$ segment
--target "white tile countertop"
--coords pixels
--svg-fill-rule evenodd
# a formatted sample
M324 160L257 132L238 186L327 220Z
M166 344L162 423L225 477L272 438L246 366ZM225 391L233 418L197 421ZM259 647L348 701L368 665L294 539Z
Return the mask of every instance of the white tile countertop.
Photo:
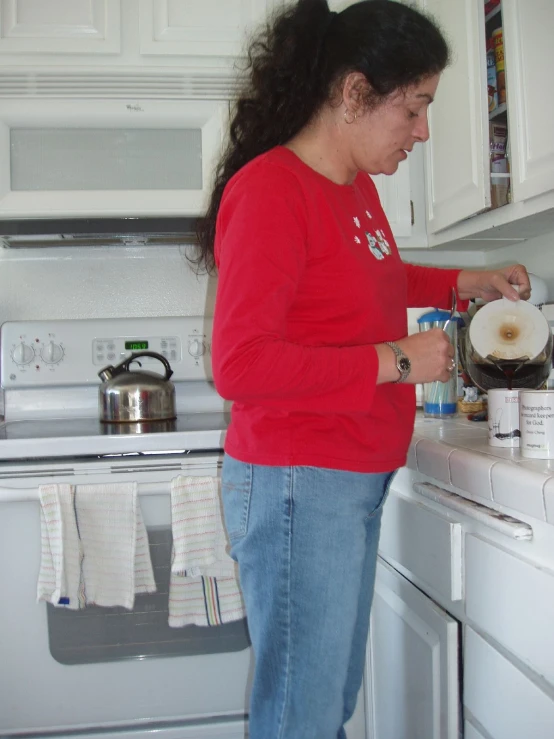
M461 415L447 420L427 419L418 410L414 433L407 463L408 467L439 482L453 487L462 495L512 514L519 513L554 525L554 460L531 460L523 457L518 449L507 449L489 446L487 422L471 422Z

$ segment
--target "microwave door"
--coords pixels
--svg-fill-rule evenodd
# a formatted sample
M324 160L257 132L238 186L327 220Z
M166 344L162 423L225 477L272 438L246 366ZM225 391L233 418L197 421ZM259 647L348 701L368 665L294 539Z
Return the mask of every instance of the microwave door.
M192 217L204 213L211 184L213 169L221 151L222 134L228 114L227 101L45 100L5 100L0 111L0 219L47 218Z

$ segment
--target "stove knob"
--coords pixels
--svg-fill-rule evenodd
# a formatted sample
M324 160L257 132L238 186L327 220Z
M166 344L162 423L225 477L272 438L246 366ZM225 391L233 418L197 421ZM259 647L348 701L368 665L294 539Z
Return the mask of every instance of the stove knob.
M13 360L16 364L23 365L29 364L33 360L35 353L33 347L22 342L13 349L12 356Z
M59 362L63 357L63 350L61 346L51 341L42 348L41 352L41 356L44 361L49 364L53 364Z
M198 340L194 340L189 343L188 351L190 355L195 358L201 357L205 352L205 347L204 343Z

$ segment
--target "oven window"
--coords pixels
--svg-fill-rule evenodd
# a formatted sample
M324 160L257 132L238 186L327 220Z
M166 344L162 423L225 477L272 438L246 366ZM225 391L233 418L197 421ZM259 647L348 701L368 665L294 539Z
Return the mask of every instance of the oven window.
M156 657L188 656L238 651L247 648L250 644L245 620L209 627L188 626L183 628L169 628L168 623L168 603L172 536L170 527L149 527L148 533L152 563L157 587L157 593L136 596L134 609L89 607L79 611L72 611L48 605L47 609L50 652L55 660L65 665L74 665Z
M185 129L95 128L86 129L58 128L14 128L10 130L11 168L11 191L48 191L201 190L203 186L202 165L202 128Z

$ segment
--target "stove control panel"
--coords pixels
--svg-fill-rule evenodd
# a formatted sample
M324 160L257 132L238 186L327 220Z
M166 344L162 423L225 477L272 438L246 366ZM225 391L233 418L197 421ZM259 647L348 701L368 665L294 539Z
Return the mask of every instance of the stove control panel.
M212 319L203 317L146 318L8 322L1 326L1 384L3 388L77 385L100 382L98 372L104 367L117 364L131 355L145 351L158 353L170 362L174 380L211 380L211 341ZM164 374L164 367L158 359L145 356L138 359L141 367Z

